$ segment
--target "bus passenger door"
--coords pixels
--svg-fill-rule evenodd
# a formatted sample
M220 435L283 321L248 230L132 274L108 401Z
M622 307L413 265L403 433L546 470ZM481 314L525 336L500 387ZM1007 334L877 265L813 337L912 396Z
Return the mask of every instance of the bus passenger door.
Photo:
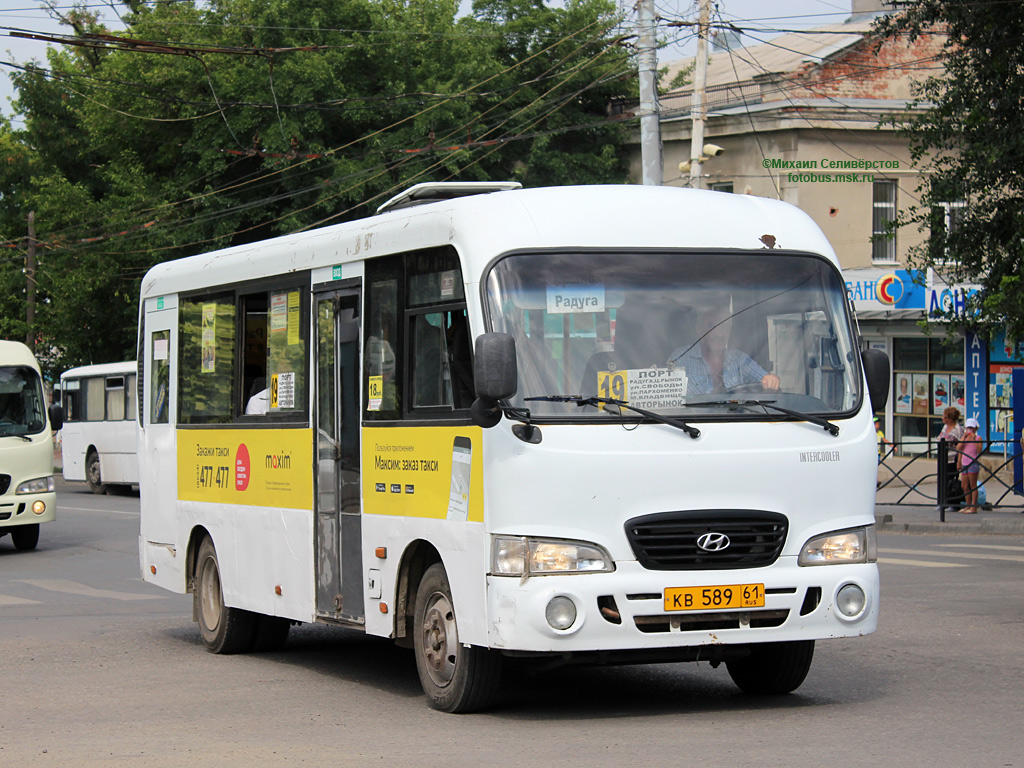
M344 287L316 294L317 342L317 501L315 535L316 563L316 608L318 616L359 623L364 619L362 582L359 411L359 391L360 281L346 281Z
M176 295L145 299L139 362L140 375L138 383L142 395L138 400L141 428L137 433L138 479L141 491L140 535L143 573L148 580L176 591L183 591L184 583L184 551L177 553L179 545L183 548L188 541L177 541L176 502L178 496L175 434L176 396L173 385L177 375L177 330L178 304Z

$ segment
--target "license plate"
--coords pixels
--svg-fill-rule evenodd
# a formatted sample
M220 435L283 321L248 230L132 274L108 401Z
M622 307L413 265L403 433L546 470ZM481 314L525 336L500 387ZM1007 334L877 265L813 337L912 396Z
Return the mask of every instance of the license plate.
M734 585L676 588L666 588L664 594L664 611L676 611L755 608L764 606L764 584L739 584Z

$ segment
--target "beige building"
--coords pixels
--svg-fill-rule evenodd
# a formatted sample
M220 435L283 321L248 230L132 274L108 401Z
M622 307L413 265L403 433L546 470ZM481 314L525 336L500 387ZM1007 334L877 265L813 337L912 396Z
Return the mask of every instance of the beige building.
M899 209L916 204L920 176L911 166L906 140L880 122L907 111L913 80L933 73L942 42L940 36L925 36L916 41L879 41L870 32L872 13L862 13L856 2L851 21L810 33L787 34L753 46L714 51L709 58L705 103L707 108L704 142L722 147L722 152L703 163L702 187L776 198L800 207L814 219L832 243L844 268L905 265L907 249L922 240L922 233L900 231L895 241L872 242ZM689 169L679 167L690 160L692 84L662 94L660 101L665 185L689 186ZM679 72L692 69L693 59L665 63L664 83L670 83ZM633 177L640 180L640 151L637 145L632 162Z

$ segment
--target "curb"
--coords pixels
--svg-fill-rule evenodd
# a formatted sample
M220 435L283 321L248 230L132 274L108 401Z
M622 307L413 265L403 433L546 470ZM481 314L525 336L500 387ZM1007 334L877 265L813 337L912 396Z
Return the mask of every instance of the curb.
M999 520L990 519L968 522L896 522L889 513L876 517L876 530L880 532L893 533L915 533L938 534L1024 536L1024 518Z

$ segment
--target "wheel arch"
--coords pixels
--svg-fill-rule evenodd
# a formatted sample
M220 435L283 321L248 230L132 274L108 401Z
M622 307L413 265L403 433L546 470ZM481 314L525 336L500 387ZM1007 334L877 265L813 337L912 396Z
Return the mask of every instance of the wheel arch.
M397 572L394 616L395 614L394 638L397 645L408 648L412 647L412 630L411 625L414 616L416 593L423 575L430 566L436 563L443 563L443 559L435 546L426 540L419 539L409 543L402 555Z
M185 562L186 568L186 593L193 593L195 590L195 579L197 562L199 549L204 539L208 537L212 540L212 536L204 526L198 525L193 527L191 532L186 550L186 558Z

